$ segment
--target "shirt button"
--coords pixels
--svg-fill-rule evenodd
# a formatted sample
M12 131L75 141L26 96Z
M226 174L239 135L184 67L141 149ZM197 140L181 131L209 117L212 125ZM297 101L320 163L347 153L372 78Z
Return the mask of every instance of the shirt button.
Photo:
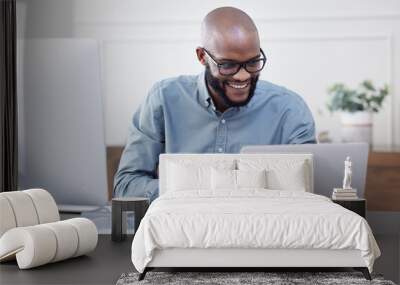
M224 150L222 148L218 148L218 152L222 152Z
M225 119L222 119L221 122L223 124L225 124L226 120L225 122Z

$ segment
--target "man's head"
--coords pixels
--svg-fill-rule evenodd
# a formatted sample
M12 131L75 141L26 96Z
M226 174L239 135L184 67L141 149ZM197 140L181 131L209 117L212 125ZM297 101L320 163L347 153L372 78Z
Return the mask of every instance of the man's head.
M202 46L197 48L196 51L199 61L206 67L206 82L212 97L218 109L223 111L231 106L242 106L247 104L250 100L254 92L260 69L264 66L265 61L261 60L266 57L261 53L259 37L257 29L253 21L247 14L240 10L232 7L222 7L214 10L207 14L203 21L202 26L201 42ZM242 63L240 66L236 63Z

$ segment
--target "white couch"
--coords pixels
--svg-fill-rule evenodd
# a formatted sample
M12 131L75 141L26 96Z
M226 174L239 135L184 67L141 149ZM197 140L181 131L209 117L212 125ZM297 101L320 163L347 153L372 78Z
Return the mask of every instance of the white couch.
M97 229L93 222L84 218L76 218L63 221L60 221L59 213L55 202L51 195L45 190L41 189L28 189L30 190L7 192L0 193L0 215L1 219L0 228L0 262L16 259L20 269L26 269L82 255L91 251L97 246Z

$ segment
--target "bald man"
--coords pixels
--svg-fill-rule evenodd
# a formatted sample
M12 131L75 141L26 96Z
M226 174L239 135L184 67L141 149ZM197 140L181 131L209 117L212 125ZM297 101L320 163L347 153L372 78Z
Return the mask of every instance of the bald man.
M258 80L261 71L266 63L266 57L261 47L257 29L251 18L241 10L230 7L223 7L211 11L202 22L201 46L196 49L198 61L206 68L204 72L196 76L181 76L160 81L153 86L144 102L133 117L129 136L114 182L114 196L125 197L133 196L148 197L151 201L158 197L157 167L160 153L238 153L243 145L278 144L292 144L315 143L315 130L313 118L307 106L300 96L285 88L266 81Z

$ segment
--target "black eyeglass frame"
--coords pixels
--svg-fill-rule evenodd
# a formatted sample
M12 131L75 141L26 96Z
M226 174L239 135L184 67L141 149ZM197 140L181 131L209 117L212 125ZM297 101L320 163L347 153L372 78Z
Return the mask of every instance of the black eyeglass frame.
M219 73L223 76L232 76L239 72L242 67L249 73L252 74L260 72L265 66L267 58L266 58L265 54L261 48L260 49L261 53L263 57L261 58L253 59L243 62L229 61L229 63L233 63L238 65L236 72L227 74L221 72L221 68L224 64L225 63L220 63L213 57L209 51L204 48L202 48L204 51L218 68ZM247 64L254 61L259 61L257 60L262 60L263 63L261 68L259 70L255 71L249 71L247 68Z

